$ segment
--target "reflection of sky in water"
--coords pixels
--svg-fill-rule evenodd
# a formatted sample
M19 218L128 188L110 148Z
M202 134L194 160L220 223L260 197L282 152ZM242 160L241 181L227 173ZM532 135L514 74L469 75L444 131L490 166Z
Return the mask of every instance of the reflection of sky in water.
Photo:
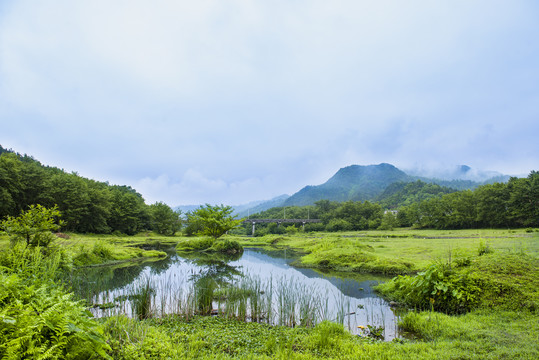
M326 306L328 311L326 317L331 320L336 320L339 309L345 309L344 324L352 333L360 333L359 325L384 326L386 340L392 340L397 332L397 318L386 301L376 296L371 287L379 282L375 276L361 275L359 280L332 276L326 276L311 269L295 268L288 264L294 259L284 257L285 253L281 252L278 257L253 249L246 249L241 259L229 262L221 266L196 264L197 259L187 260L175 255L165 264L150 264L144 265L141 272L132 283L119 288L101 293L94 301L101 303L111 301L118 296L132 293L132 288L149 280L157 289L153 303L160 312L177 312L177 304L186 297L193 285L191 279L195 276L202 274L218 277L225 276L232 267L252 278L259 278L263 286L268 286L271 280L275 294L280 286L286 286L305 293ZM125 302L122 309L111 310L103 312L95 310L97 316L120 310L130 312L129 302ZM240 280L239 276L227 278ZM273 301L277 301L275 295Z

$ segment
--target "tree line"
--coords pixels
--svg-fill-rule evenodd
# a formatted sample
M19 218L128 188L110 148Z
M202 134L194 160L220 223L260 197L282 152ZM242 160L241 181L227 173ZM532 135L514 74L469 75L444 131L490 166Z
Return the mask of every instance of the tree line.
M539 172L533 171L525 178L511 177L507 183L495 183L480 186L474 190L466 190L444 195L440 197L426 200L400 208L397 217L402 226L414 226L418 228L449 229L484 228L502 228L539 227Z
M482 185L472 190L456 190L434 184L425 183L419 180L411 183L395 183L389 186L377 202L357 201L338 202L326 200L317 201L314 205L304 206L276 207L250 216L250 218L297 219L321 219L322 223L306 224L304 230L315 231L340 231L378 229L391 229L395 227L407 227L441 229L495 228L539 227L539 172L533 170L527 178L510 178L507 183L495 183ZM275 224L257 225L260 235L267 233L282 233L287 230Z
M57 207L62 215L63 225L61 230L83 233L112 233L117 232L132 235L142 230L153 230L164 235L172 235L181 229L179 213L174 211L167 205L161 202L150 205L146 204L141 194L128 186L111 185L107 183L81 177L76 173L68 173L61 169L45 166L30 156L17 154L0 147L0 219L18 216L32 205L41 205L47 208Z
M533 171L525 178L510 178L508 182L482 185L472 190L456 190L420 181L391 184L376 202L347 201L343 202L321 200L310 206L294 206L273 208L251 216L251 218L322 219L321 223L305 224L305 231L346 231L376 229L389 229L400 226L438 229L539 227L539 172ZM68 173L61 169L45 166L30 156L17 154L0 147L0 220L9 216L16 217L33 205L41 205L47 208L56 207L62 215L63 225L61 230L83 233L112 233L116 232L132 235L143 230L153 230L164 235L172 235L181 230L180 214L161 201L147 206L141 194L129 186L112 185L82 177L75 173ZM258 233L281 233L286 230L276 224L257 225ZM194 225L187 228L187 232L197 233L196 223L193 219L194 212L189 218ZM251 233L247 224L244 232Z

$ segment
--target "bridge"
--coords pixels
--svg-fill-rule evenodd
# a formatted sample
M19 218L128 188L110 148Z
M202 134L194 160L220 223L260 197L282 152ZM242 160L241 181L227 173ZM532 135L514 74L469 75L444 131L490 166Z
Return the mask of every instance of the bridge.
M244 223L248 223L252 224L252 235L254 235L255 231L255 225L258 223L277 223L279 227L282 223L301 223L304 230L305 223L318 223L322 221L319 219L247 219L242 222Z

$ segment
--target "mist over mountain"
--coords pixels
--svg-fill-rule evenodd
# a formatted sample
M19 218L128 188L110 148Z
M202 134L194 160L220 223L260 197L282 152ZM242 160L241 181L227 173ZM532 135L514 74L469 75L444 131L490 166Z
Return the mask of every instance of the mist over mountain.
M492 179L496 179L496 181L508 181L509 176L496 171L485 171L472 168L466 165L459 165L446 168L423 168L405 169L406 173L410 175L425 178L450 181L455 180L466 180L480 183L491 182Z
M260 201L252 202L248 204L236 206L233 206L238 217L247 217L252 214L264 211L274 207L279 207L283 206L285 202L290 196L286 194L281 195L266 201ZM249 205L253 203L255 205Z

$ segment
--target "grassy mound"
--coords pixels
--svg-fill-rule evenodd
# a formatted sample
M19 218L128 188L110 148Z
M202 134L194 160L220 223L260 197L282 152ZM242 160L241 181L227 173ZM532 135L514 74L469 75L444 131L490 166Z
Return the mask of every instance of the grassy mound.
M178 242L176 248L178 252L191 252L195 251L200 252L213 252L232 255L235 254L239 254L243 253L243 246L238 242L234 240L226 239L216 239L209 237L204 237L200 238L196 238L188 239Z
M431 309L448 313L461 313L480 308L492 308L510 310L520 310L525 309L533 311L539 310L539 260L524 254L503 254L491 253L450 263L436 263L414 276L399 276L385 283L378 286L378 290L386 297L395 301L405 303L413 308L425 310Z

